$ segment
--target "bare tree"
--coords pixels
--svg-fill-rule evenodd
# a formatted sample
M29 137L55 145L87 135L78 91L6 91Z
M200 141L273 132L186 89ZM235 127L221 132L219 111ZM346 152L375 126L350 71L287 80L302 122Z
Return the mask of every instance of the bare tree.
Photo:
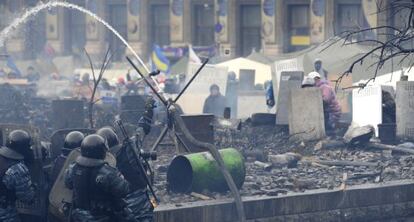
M339 76L336 84L338 85L342 79L352 73L356 64L362 64L371 56L375 58L375 62L373 64L369 64L369 67L374 67L375 71L372 77L364 84L360 87L365 87L369 82L375 80L378 74L379 70L383 68L386 63L393 59L397 59L398 66L408 62L410 68L414 65L414 59L413 55L414 51L414 47L413 43L414 39L414 0L376 0L377 8L377 13L380 14L386 13L387 17L386 21L391 21L394 17L399 16L402 18L403 23L398 25L392 24L381 25L376 27L364 28L358 28L354 30L348 30L339 34L339 37L333 38L324 43L327 48L341 41L342 41L342 45L346 45L364 43L368 43L372 48L368 51L352 62L348 69ZM377 38L362 38L360 37L373 32L376 32Z
M85 48L84 50L86 55L88 59L92 73L93 79L93 87L91 88L92 94L89 101L88 108L89 120L90 128L94 128L93 110L94 106L100 99L95 99L96 92L100 82L106 69L112 58L113 54L110 53L110 49L108 46L108 48L101 66L100 71L98 77L96 77L94 68L93 63L89 54Z

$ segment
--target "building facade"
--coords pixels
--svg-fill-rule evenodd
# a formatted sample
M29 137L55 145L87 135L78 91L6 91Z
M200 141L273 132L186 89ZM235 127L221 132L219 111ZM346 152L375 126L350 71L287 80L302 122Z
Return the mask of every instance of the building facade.
M377 13L377 0L67 0L66 2L72 3L88 9L103 18L119 32L141 56L148 58L154 44L165 47L177 48L191 46L196 47L215 47L218 54L233 57L249 55L253 50L262 52L268 55L276 55L300 50L323 41L344 31L363 27L373 27L383 24L397 24L402 18L389 18L386 13ZM40 13L36 18L26 24L24 28L7 41L7 49L9 53L20 54L24 57L31 58L46 45L52 48L57 55L64 55L79 52L86 48L90 54L98 55L104 53L109 45L117 51L117 59L122 59L124 55L129 53L117 37L111 33L93 18L77 11L59 8ZM0 27L4 28L13 16L19 14L23 8L31 7L37 4L39 0L0 0ZM368 38L376 38L376 33L372 32L356 37L361 39Z

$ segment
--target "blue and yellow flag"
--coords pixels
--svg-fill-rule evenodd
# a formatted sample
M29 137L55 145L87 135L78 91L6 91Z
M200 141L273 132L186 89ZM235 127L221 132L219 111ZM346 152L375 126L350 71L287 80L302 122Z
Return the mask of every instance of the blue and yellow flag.
M153 67L167 74L169 73L170 69L170 62L166 56L164 54L162 50L158 45L154 45L153 50L151 57L152 63L153 63Z

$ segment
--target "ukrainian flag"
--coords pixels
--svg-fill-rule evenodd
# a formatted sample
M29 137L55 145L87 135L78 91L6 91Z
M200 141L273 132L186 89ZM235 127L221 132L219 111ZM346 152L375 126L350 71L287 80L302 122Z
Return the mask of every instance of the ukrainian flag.
M154 45L153 50L151 57L153 65L153 67L167 74L169 73L170 67L170 62L167 57L163 54L162 50L158 45Z

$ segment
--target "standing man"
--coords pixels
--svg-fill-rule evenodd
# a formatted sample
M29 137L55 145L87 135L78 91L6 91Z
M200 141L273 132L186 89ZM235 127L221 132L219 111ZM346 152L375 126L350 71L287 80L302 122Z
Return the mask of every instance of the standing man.
M204 113L206 113L213 114L218 117L223 117L224 115L224 110L226 106L227 102L225 97L220 93L220 89L218 85L213 83L210 87L210 94L206 99L204 103L203 112Z
M122 198L125 198L130 191L128 182L124 179L122 175L117 169L110 166L104 160L108 149L106 145L105 139L98 135L92 134L84 138L81 145L81 155L77 158L75 163L70 166L66 171L65 178L65 184L68 188L73 190L72 221L75 222L97 221L102 222L120 221L123 216L124 206Z
M320 73L319 74L321 77L321 79L325 79L325 81L328 77L328 73L322 66L322 60L318 58L317 57L314 61L314 72Z
M272 108L275 104L274 93L273 88L273 84L271 80L270 83L267 85L266 90L266 105L270 108Z
M0 221L5 222L20 222L15 204L16 200L19 200L29 204L34 200L35 194L32 184L31 177L28 169L24 162L25 158L29 158L31 139L28 133L22 130L14 130L9 135L6 147L0 148L0 175L1 179L0 184Z
M321 76L316 72L313 72L309 73L308 77L313 78L315 81L315 86L321 89L322 92L323 106L325 121L325 127L328 132L332 132L335 128L340 119L341 115L341 108L337 99L336 100L336 95L332 87L328 84L327 80L321 79Z

